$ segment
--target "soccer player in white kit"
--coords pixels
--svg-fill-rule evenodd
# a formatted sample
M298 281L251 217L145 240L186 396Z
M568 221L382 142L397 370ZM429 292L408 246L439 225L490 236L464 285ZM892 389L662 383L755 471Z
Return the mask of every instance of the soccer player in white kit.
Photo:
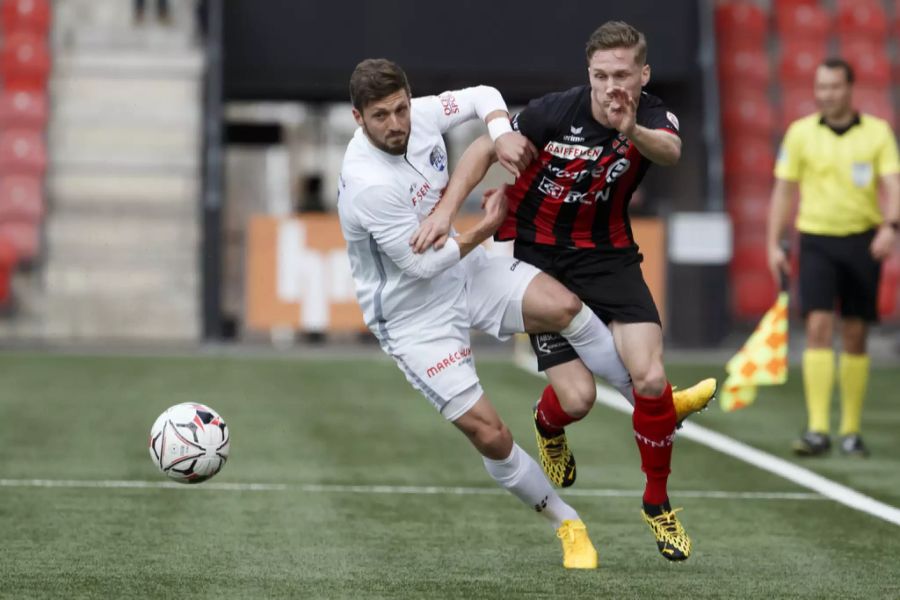
M510 126L506 104L495 88L482 86L411 100L408 82L400 66L383 59L367 59L357 66L349 82L354 117L360 126L348 146L341 171L338 208L357 292L367 325L416 390L420 391L446 419L462 431L478 450L492 479L551 521L563 546L563 563L566 568L597 568L597 554L577 513L558 496L538 464L517 445L485 395L475 370L469 335L470 327L504 339L517 332L559 332L577 351L588 368L620 388L630 385L629 376L618 356L609 330L580 300L557 281L528 264L509 257L489 257L480 244L492 235L507 214L503 188L485 196L483 218L473 229L455 235L440 249L417 254L409 247L412 236L439 201L449 179L446 150L442 136L450 128L478 117L487 123L500 162L516 175L534 156L534 148Z

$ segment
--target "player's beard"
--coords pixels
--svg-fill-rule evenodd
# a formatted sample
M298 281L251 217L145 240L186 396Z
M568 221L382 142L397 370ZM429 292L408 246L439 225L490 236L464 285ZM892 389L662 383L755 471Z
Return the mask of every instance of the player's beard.
M393 135L386 135L384 139L380 140L371 134L368 128L364 127L365 133L375 147L384 152L393 155L400 156L406 154L409 137L409 132L389 132Z

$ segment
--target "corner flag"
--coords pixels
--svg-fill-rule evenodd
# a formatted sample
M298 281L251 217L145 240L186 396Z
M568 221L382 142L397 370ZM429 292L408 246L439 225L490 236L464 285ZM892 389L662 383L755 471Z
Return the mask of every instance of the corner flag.
M768 310L753 333L745 344L725 366L728 374L720 400L722 410L729 412L745 407L755 400L757 385L774 385L786 383L787 379L788 323L788 292L781 291L774 306Z

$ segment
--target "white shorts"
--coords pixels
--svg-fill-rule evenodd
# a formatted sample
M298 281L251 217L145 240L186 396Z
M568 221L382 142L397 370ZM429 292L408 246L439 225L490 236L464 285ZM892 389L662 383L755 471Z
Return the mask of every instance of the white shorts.
M466 305L422 322L419 327L405 328L404 332L388 330L388 338L381 341L383 349L393 357L411 385L422 393L447 420L454 421L467 412L483 394L475 368L470 339L470 329L477 329L503 340L524 329L522 302L529 283L540 271L531 265L506 256L489 256L482 250L464 262L466 269Z

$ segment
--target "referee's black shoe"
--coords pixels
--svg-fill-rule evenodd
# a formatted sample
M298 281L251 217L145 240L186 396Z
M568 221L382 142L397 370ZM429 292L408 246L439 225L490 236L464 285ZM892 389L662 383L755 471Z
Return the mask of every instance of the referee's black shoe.
M796 455L808 457L822 456L830 451L831 445L830 437L825 433L810 431L806 431L802 437L793 443L793 450Z
M858 434L850 434L846 435L841 438L840 447L841 453L845 455L863 458L867 458L870 454L860 435Z

